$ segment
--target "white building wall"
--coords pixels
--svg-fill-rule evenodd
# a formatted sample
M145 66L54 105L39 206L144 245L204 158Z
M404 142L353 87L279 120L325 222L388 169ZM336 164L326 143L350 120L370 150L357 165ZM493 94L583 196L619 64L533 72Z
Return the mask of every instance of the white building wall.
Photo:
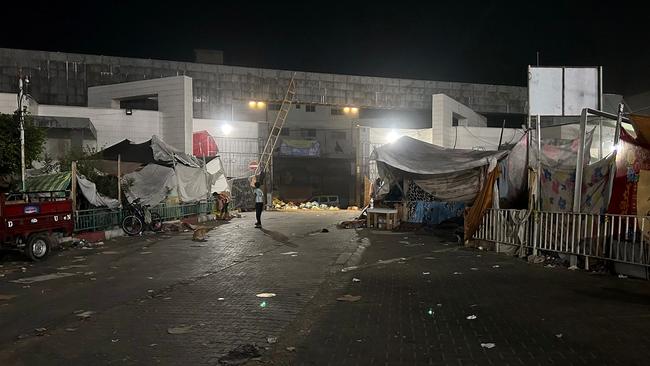
M443 147L461 149L467 149L493 151L498 149L501 132L501 128L475 127L458 126L451 128L452 138L445 141ZM517 143L524 134L524 130L518 129L505 128L503 132L502 144Z
M97 131L97 148L101 149L107 147L125 139L138 143L148 140L154 135L161 135L160 122L160 112L156 111L133 110L133 115L126 115L124 110L105 108L94 108L65 106L43 105L39 105L39 114L47 116L74 117L82 117L89 118Z
M433 143L437 145L447 147L454 142L455 136L455 131L452 122L455 116L459 121L459 126L483 127L487 127L487 119L483 116L473 111L473 110L444 94L436 94L432 96L432 115Z
M88 107L95 107L119 109L119 100L142 96L157 95L158 99L158 110L160 114L160 136L167 143L187 153L192 153L192 118L193 114L192 87L192 79L185 76L174 76L163 78L92 87L88 88Z

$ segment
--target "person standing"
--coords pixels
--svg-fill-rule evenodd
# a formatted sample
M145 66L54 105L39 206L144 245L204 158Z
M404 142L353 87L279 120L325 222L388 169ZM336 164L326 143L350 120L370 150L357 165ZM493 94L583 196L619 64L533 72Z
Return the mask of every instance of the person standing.
M255 196L256 222L255 227L261 228L262 226L261 221L261 217L264 205L264 194L262 190L260 189L261 183L259 182L255 182L255 188L254 192Z

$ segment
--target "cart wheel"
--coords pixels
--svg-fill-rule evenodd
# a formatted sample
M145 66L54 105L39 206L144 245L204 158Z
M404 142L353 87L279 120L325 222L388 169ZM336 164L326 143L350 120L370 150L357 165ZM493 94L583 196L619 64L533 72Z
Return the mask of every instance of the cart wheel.
M35 234L30 236L27 242L25 249L25 253L28 258L33 261L39 261L45 259L50 252L51 248L51 240L49 236L45 234Z
M143 230L143 224L141 220L135 216L131 215L124 218L122 222L122 227L125 233L131 236L140 234Z

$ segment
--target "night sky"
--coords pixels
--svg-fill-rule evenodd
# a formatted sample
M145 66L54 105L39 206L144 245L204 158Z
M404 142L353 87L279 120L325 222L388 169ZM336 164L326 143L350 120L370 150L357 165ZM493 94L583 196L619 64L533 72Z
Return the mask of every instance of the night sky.
M516 85L526 85L526 66L536 63L536 51L540 52L540 65L604 66L605 92L632 94L650 89L650 12L619 2L577 2L527 1L507 2L458 0L451 2L415 2L393 1L351 5L345 2L301 2L267 1L261 4L249 1L223 2L216 1L138 2L134 4L113 1L17 2L3 3L3 8L14 8L3 13L0 35L1 47L192 61L194 47L224 50L225 64L285 69L379 76Z

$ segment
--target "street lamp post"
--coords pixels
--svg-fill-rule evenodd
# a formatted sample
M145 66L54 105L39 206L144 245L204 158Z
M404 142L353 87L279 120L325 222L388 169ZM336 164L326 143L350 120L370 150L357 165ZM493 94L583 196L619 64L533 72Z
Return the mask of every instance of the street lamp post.
M18 83L19 90L18 95L18 107L19 123L20 133L21 155L21 172L22 188L22 192L26 192L26 177L25 154L25 142L24 123L27 106L23 106L23 101L29 97L28 90L29 83L29 79L26 75L24 78L20 75Z

